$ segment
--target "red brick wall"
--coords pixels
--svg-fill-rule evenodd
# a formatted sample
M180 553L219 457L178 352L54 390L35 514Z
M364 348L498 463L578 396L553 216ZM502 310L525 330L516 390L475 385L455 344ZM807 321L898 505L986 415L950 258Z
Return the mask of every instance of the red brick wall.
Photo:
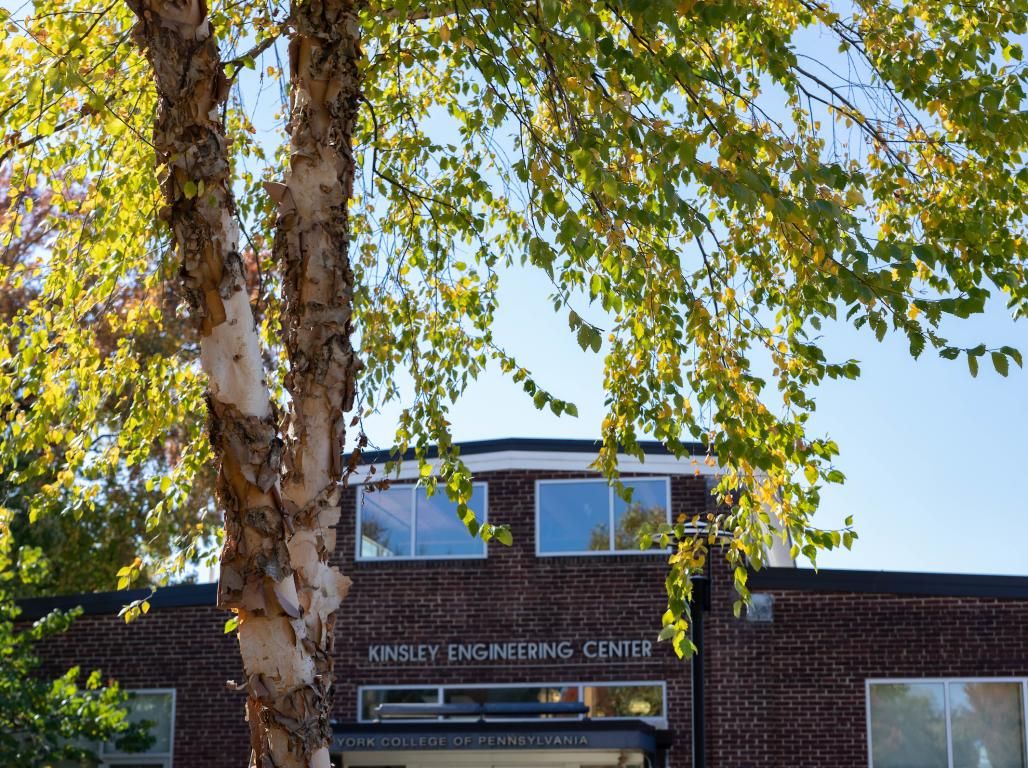
M225 635L223 630L227 615L211 606L153 611L147 616L128 625L115 615L85 615L76 620L68 632L45 641L38 649L50 673L59 673L74 665L79 665L84 673L99 668L105 677L117 679L122 688L176 688L175 734L172 761L179 768L241 768L247 764L249 753L249 737L244 715L245 694L228 691L226 680L242 680L237 644L233 635Z
M664 564L660 556L535 557L534 480L581 475L519 471L481 474L489 484L490 520L511 524L515 546L490 545L486 560L355 562L354 493L348 496L337 549L339 563L356 581L337 625L336 718L355 720L358 685L665 680L674 745L670 756L671 768L688 768L691 748L690 671L665 644L655 645L652 658L616 661L496 662L480 665L370 664L368 644L536 641L655 638L664 604ZM716 567L711 612L705 617L708 768L861 768L867 765L864 680L877 677L1028 676L1028 601L865 594L775 591L774 622L763 625L732 617L733 592L727 569ZM41 651L53 671L75 664L118 678L124 687L173 687L177 689L175 764L181 768L240 768L248 753L242 694L228 692L223 681L241 677L235 640L221 631L227 614L203 607L160 610L127 627L115 616L83 616L67 635L48 642ZM673 513L702 511L707 500L702 477L672 480Z
M535 480L591 477L585 473L508 471L480 475L488 484L489 520L510 524L514 538L512 548L490 543L487 559L387 562L354 562L356 526L341 527L337 550L343 570L355 579L347 601L348 625L336 637L339 662L335 695L336 717L345 720L357 719L357 686L381 684L540 683L608 681L666 681L670 726L680 734L687 734L690 715L690 677L688 664L678 660L668 644L654 644L651 659L583 660L578 652L572 662L488 662L475 668L466 665L371 664L368 660L368 644L416 642L444 645L457 642L576 641L593 638L655 640L665 606L665 558L660 555L537 557L535 553ZM672 512L691 514L704 511L707 497L703 478L672 478ZM344 512L344 519L353 519L353 496Z
M767 625L733 618L730 583L721 581L715 589L711 612L706 623L708 755L709 768L867 768L865 680L875 678L1028 676L1028 601L879 594L774 591L774 621Z

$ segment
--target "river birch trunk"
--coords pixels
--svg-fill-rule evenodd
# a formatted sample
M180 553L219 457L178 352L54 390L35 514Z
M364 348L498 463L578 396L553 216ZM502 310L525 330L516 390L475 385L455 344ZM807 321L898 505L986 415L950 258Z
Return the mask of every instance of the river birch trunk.
M279 205L275 250L285 283L284 334L291 367L286 382L292 398L281 439L262 364L258 336L241 266L227 146L221 116L229 88L203 0L127 0L138 19L133 35L152 65L159 101L153 136L165 205L161 215L171 228L181 264L182 287L201 341L201 363L207 375L211 442L220 466L218 492L226 526L218 593L218 604L237 613L252 750L250 765L259 768L329 768L329 693L333 674L334 615L350 582L328 563L340 510L344 413L352 406L359 363L350 344L353 279L348 260L349 229L347 212L354 172L351 138L359 100L359 33L355 8L348 2L315 3L294 8L295 30L290 43L292 159L285 183L268 188Z

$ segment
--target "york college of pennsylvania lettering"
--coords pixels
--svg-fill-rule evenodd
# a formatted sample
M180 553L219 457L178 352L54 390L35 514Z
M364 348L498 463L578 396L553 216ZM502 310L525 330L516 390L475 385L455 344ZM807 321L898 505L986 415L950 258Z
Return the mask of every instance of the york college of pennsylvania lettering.
M429 664L437 665L445 663L545 661L570 660L578 656L587 660L646 658L652 657L653 643L649 640L636 639L626 640L604 640L590 639L575 643L570 641L540 642L489 642L437 644L373 644L368 646L367 659L370 663Z
M375 734L359 736L351 735L336 735L333 744L334 748L349 751L402 750L491 749L559 749L596 747L595 740L589 734L575 733L533 734L510 733L490 734L467 734L435 734L379 735Z

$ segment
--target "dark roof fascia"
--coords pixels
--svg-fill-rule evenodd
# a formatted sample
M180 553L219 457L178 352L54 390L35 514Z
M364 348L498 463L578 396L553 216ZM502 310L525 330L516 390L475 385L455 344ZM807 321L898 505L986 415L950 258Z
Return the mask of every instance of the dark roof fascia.
M500 438L494 439L455 443L461 456L466 456L511 451L534 452L597 453L602 445L601 441L581 439L527 438ZM377 464L396 459L398 455L389 449L374 451L364 451L361 456L361 464ZM660 441L639 441L639 445L646 455L673 455L671 451ZM691 442L684 444L691 456L706 456L706 447L699 443ZM409 448L402 456L403 461L410 461L416 459L415 448ZM432 446L427 449L426 459L438 458L437 446Z
M150 590L142 589L21 599L16 602L22 611L18 620L36 620L55 610L67 611L80 606L86 615L116 615L122 607L136 600L149 598L151 609L159 609L193 607L212 607L216 604L217 583L185 584L159 588L151 594Z
M845 570L814 570L784 567L780 568L768 568L750 573L747 585L751 591L793 591L871 593L949 597L971 597L1028 600L1028 577L991 575L911 572Z

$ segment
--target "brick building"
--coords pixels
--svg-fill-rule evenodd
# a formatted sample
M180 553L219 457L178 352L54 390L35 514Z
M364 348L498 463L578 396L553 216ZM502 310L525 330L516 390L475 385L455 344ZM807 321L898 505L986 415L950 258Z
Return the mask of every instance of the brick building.
M603 766L742 768L868 766L878 768L1028 768L1028 578L836 571L816 573L793 567L785 551L772 553L773 567L750 577L756 601L746 616L735 618L730 573L714 563L696 609L702 652L694 663L679 661L667 645L654 642L664 604L665 554L635 549L632 534L639 522L703 511L708 501L709 467L675 460L653 444L643 465L626 459L622 466L634 500L627 505L588 469L596 446L580 441L500 440L465 444L461 453L475 475L474 507L481 516L511 525L515 544L510 548L469 539L442 495L429 498L402 474L388 491L365 494L359 486L349 491L336 556L355 583L337 626L334 754L340 766L597 768ZM221 631L227 616L214 608L215 585L181 585L157 591L149 616L128 626L115 615L127 596L117 593L24 601L29 618L59 606L82 605L86 611L67 634L47 642L40 653L56 671L72 664L99 669L136 693L134 707L155 725L156 742L146 758L105 751L107 765L215 768L245 766L249 749L241 694L230 691L224 681L242 678L235 640Z

